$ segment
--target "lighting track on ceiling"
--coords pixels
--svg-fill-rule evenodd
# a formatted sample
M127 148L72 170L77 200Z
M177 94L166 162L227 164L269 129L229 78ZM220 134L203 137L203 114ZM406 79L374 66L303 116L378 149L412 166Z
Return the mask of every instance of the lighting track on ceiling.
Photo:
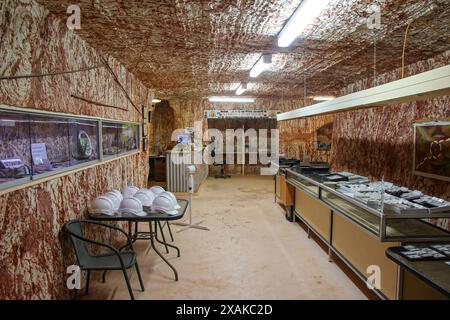
M294 41L304 30L313 20L319 16L331 0L303 0L286 23L278 35L277 42L278 47L285 48L290 46ZM270 67L272 60L272 53L263 53L249 71L249 78L256 78ZM241 82L235 92L236 95L240 96L247 90L248 86L248 82ZM229 101L230 102L237 102L236 99L225 99L226 97L219 97ZM209 97L211 102L218 102L213 100L218 97ZM250 98L248 99L253 99L252 103L256 99ZM320 99L324 97L316 97ZM332 97L325 97L328 99Z

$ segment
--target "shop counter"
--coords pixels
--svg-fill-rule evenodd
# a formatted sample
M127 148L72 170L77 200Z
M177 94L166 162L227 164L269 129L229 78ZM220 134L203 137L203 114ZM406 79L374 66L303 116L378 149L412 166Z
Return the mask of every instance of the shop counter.
M385 213L370 207L335 190L319 181L311 174L301 174L291 169L286 169L284 174L278 175L275 182L276 198L281 200L292 199L294 206L294 217L304 223L307 227L309 232L314 232L328 247L331 261L334 253L346 264L365 282L372 273L374 267L379 267L381 274L381 288L373 290L381 299L396 299L403 298L400 293L402 289L400 270L397 264L387 257L385 253L388 248L398 246L405 242L432 241L450 241L450 233L428 222L429 215L419 214L399 214ZM450 216L450 213L445 212L432 216L437 218Z
M387 249L386 253L387 257L397 264L398 264L401 269L400 290L400 298L406 300L421 300L428 299L435 300L450 299L450 259L446 261L411 261L402 256L398 251L405 250L401 247L392 247Z

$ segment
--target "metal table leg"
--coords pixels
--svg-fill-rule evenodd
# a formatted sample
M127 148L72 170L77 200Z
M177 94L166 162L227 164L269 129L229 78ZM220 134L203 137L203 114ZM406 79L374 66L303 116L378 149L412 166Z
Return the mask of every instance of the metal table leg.
M178 274L176 270L168 260L164 258L164 257L157 249L154 242L154 236L153 227L151 222L149 222L150 234L149 233L150 242L150 246L146 253L152 248L160 257L172 270L174 273L175 277L175 281L178 281ZM155 221L155 230L157 230L157 226Z
M170 237L171 238L171 242L174 242L174 239L171 228L169 221L167 221L166 224L168 228Z
M160 221L156 221L155 224L155 232L156 230L155 237L156 241L164 245L166 250L166 253L169 253L168 244L166 242L165 235L164 235ZM162 241L159 240L157 235L158 229L158 227L160 231L162 236Z
M180 257L180 251L178 247L177 246L166 243L165 238L161 225L159 221L155 222L155 239L160 243L165 245L167 250L167 247L170 247L175 249L176 251L177 249L177 257ZM158 232L157 228L156 223L158 224L163 238L163 242L161 242L158 238Z

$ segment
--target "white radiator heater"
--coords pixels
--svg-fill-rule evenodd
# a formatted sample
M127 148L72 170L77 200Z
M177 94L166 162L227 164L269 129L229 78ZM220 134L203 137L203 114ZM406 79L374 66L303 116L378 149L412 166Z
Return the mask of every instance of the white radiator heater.
M189 172L187 168L190 164L183 163L180 159L181 155L179 153L171 151L166 154L166 170L167 186L167 190L174 193L188 193L188 184ZM196 173L194 175L195 180L194 188L194 192L198 191L200 185L208 175L208 164L195 164L196 169Z

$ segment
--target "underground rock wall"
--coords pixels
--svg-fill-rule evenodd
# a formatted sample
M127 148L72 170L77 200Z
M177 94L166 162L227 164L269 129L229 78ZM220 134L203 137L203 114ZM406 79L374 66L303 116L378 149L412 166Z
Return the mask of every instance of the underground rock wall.
M66 27L65 22L57 19L33 1L19 1L8 0L0 2L0 36L2 45L0 49L0 76L11 76L50 73L96 67L90 70L62 75L11 80L0 80L0 104L19 107L81 115L94 116L126 121L140 121L141 117L130 101L140 109L141 105L150 106L153 94L115 59L104 57L114 76L103 63L100 54ZM113 188L123 188L126 183L144 187L148 174L148 159L145 151L25 188L10 192L0 192L0 299L62 299L70 297L70 293L66 288L66 267L75 262L70 246L61 230L65 221L76 218L85 218L87 202ZM88 230L95 238L116 242L116 236L95 230ZM71 97L72 95L99 103L93 104Z
M450 183L440 180L421 177L413 175L413 156L414 144L413 123L428 121L442 121L450 118L450 95L431 99L350 112L339 113L335 115L335 123L333 133L332 156L332 162L334 170L346 170L377 179L381 179L384 175L385 180L424 192L434 196L450 199ZM413 75L450 64L450 50L444 54L437 57L408 66L406 74ZM343 95L370 88L373 80L366 79L351 85L341 91ZM378 76L378 84L384 84L401 78L401 69Z

